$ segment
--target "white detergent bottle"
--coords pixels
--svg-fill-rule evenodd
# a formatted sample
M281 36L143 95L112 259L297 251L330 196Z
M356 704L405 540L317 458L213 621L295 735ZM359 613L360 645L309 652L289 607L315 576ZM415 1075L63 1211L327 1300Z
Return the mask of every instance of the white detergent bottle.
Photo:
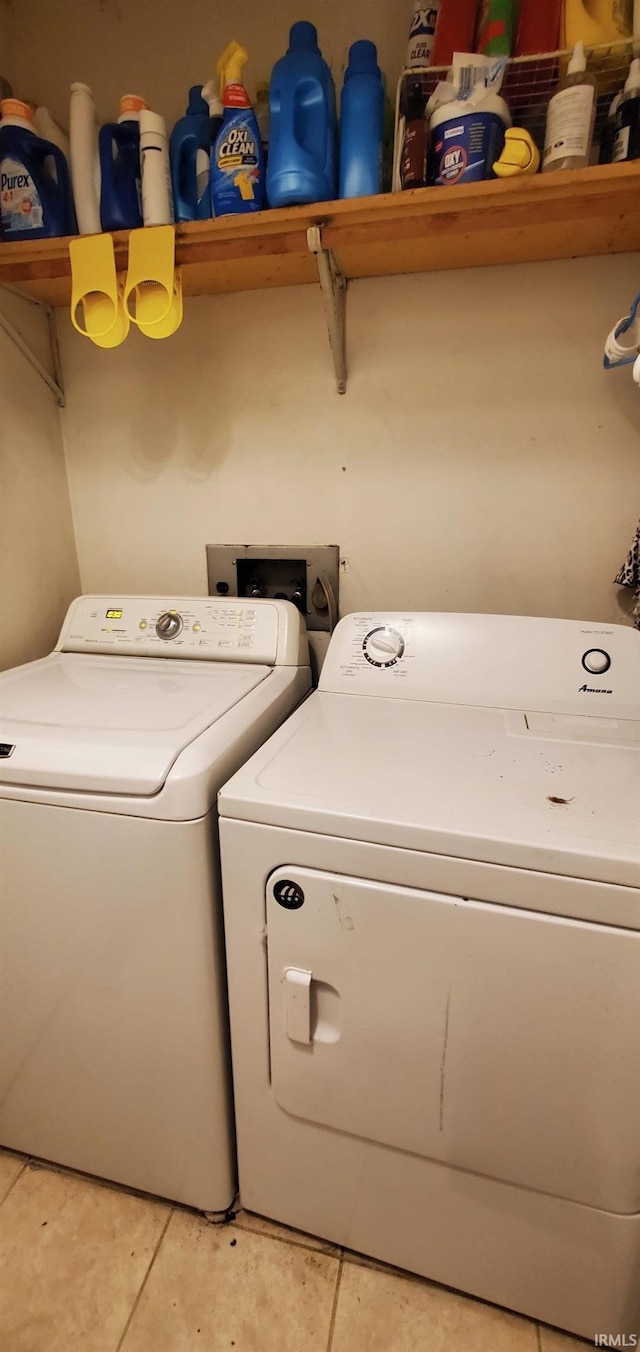
M70 159L74 201L78 227L80 234L101 233L100 206L100 165L98 153L97 125L95 109L91 88L81 83L75 83L71 85L70 110Z
M34 114L34 124L37 132L40 137L58 146L69 163L70 153L70 146L69 139L66 133L56 122L48 108L44 106L36 106Z
M144 108L140 113L140 147L143 221L145 226L172 224L174 220L173 202L170 169L169 148L165 120L162 116Z
M588 72L583 42L577 41L567 68L567 75L550 101L547 114L542 171L578 169L588 166L596 114L596 79Z

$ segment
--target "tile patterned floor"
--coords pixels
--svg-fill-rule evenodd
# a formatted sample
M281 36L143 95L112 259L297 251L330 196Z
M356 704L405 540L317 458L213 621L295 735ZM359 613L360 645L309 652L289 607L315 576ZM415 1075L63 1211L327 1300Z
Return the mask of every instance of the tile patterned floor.
M0 1151L0 1352L440 1352L584 1352L589 1345L483 1303L341 1251L333 1246L241 1211L232 1224L217 1228L191 1212Z

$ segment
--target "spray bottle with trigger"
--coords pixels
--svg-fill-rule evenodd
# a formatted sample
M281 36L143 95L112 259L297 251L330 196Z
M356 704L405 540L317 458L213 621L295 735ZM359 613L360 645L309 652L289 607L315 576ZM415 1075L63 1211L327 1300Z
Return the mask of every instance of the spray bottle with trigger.
M211 187L213 211L215 216L253 212L263 209L265 194L263 153L259 129L248 95L242 83L242 72L247 59L247 52L237 43L233 42L227 48L218 62L216 68L221 80L223 111L222 125L214 142L211 161Z

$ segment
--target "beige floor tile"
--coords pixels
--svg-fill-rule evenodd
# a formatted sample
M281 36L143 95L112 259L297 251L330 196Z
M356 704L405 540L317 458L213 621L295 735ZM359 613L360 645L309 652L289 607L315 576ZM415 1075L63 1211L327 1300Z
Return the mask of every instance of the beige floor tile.
M579 1338L568 1335L541 1325L540 1330L540 1352L586 1352L586 1348L593 1347L593 1341Z
M122 1352L223 1352L326 1352L339 1263L335 1258L288 1244L276 1243L265 1235L233 1227L212 1227L193 1215L175 1211L122 1345Z
M342 1272L332 1348L332 1352L478 1352L538 1352L537 1329L534 1323L419 1280L412 1280L368 1267L345 1262Z
M0 1150L0 1201L5 1197L8 1191L24 1167L26 1162L24 1158L2 1150Z
M341 1253L339 1247L329 1242L247 1211L240 1209L237 1213L234 1224L240 1228L306 1247L324 1253L337 1256Z
M114 1352L165 1225L170 1210L164 1206L69 1175L27 1166L0 1209L0 1352Z
M397 1268L373 1257L344 1248L343 1253L344 1261L360 1266L372 1268L390 1275L396 1275L405 1277L410 1276L405 1270Z

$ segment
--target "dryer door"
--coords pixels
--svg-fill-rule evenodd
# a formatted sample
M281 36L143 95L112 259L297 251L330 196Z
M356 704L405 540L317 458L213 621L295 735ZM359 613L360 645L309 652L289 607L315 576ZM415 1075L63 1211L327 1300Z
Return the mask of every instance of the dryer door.
M278 869L267 882L269 1005L272 1088L279 1106L301 1118L465 1169L616 1212L640 1211L640 933L519 910L499 906L292 866Z

